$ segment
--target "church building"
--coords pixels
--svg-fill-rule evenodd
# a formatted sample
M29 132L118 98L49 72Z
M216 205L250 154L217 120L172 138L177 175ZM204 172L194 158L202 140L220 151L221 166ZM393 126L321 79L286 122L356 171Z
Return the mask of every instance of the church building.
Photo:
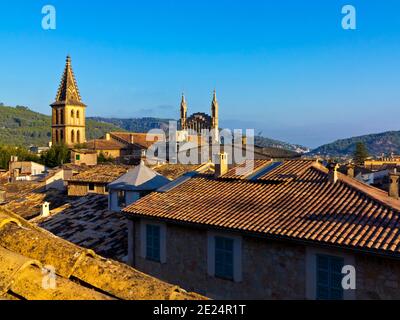
M67 56L66 65L56 97L55 102L51 104L52 110L52 141L53 145L63 143L72 148L74 145L86 142L85 121L85 112L86 106L82 101L72 68L70 56Z
M219 108L215 89L214 91L213 98L211 106L211 116L205 113L195 113L187 117L187 103L184 95L182 95L180 110L180 124L181 130L191 130L196 132L200 135L202 132L202 130L214 130L218 133L219 125L219 120L218 118Z

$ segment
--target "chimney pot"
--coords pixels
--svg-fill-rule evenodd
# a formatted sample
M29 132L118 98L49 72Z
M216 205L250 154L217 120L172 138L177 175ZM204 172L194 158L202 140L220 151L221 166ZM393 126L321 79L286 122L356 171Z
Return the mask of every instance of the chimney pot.
M134 136L132 133L130 136L130 143L133 144L134 144Z
M106 133L106 140L109 141L111 140L110 134L108 133Z
M349 164L347 167L347 175L352 178L356 177L355 176L355 168L354 164Z
M50 216L50 203L48 202L44 202L42 206L41 213L41 217L45 218Z
M397 170L393 170L395 171L389 174L389 196L396 199L399 199L399 174L397 174Z

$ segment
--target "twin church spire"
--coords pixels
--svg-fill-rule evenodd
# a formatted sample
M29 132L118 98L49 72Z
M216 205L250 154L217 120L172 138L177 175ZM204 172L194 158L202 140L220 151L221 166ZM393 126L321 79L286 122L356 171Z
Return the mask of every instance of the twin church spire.
M186 99L184 94L182 94L180 109L180 124L181 130L193 130L200 134L203 129L210 130L215 130L217 133L219 129L219 107L216 92L214 89L213 96L211 107L211 116L204 113L195 113L188 117L187 114L187 109L188 111Z

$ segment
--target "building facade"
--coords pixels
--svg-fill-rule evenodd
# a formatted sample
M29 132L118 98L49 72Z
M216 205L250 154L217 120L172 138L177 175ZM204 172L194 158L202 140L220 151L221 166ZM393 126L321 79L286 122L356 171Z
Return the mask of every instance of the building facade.
M86 142L85 116L86 110L86 105L81 100L81 98L75 77L72 68L71 59L68 55L66 62L66 65L56 97L55 102L51 104L52 110L52 144L58 144L63 143L70 147Z

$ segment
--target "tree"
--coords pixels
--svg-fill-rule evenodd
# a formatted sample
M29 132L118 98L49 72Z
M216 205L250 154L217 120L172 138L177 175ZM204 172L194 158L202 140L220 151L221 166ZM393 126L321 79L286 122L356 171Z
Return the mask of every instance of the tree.
M10 146L0 146L0 168L8 170L8 165L12 156L17 156L20 161L25 161L42 162L39 160L41 160L38 156L25 149L20 147Z
M353 155L353 159L355 164L361 166L363 166L365 161L369 156L368 151L364 143L362 142L358 142L356 145L355 151Z
M98 163L113 163L114 161L115 160L111 157L112 156L108 157L102 152L101 152L98 157Z
M56 144L51 147L47 152L43 153L41 157L44 164L48 167L54 168L63 164L71 162L70 161L70 151L68 148L65 144Z

